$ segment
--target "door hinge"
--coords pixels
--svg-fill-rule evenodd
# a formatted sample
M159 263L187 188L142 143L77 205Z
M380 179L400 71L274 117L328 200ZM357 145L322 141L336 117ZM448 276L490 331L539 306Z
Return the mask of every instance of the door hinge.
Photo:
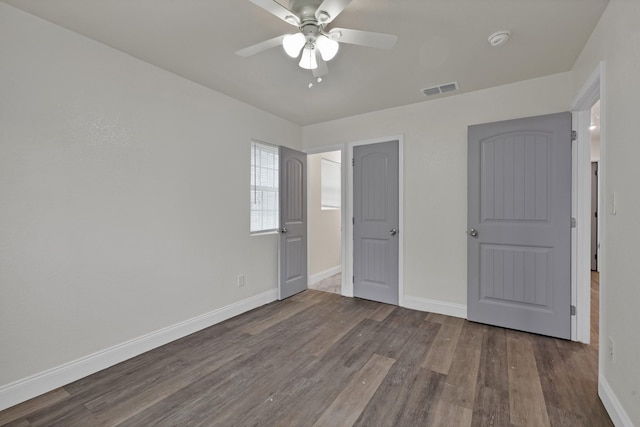
M352 284L356 283L355 282L355 276L352 276Z
M352 217L352 223L354 226L355 222L355 217Z
M571 316L575 316L576 314L576 307L575 305L571 305L570 308L570 312Z
M572 130L571 133L571 139L572 141L576 141L577 139L577 132L574 130Z
M352 166L355 166L355 160L356 159L352 158Z
M577 224L576 218L571 218L571 228L576 228Z

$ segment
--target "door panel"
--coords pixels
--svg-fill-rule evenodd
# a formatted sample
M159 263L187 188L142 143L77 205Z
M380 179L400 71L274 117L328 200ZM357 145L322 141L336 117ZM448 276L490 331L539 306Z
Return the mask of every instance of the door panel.
M399 204L398 193L399 186L398 163L398 141L358 146L354 148L354 296L391 304L398 304L398 242Z
M283 299L307 289L307 272L306 187L306 154L301 152L284 147L280 147L280 229L279 252L279 299Z
M469 127L468 146L468 228L476 230L468 236L468 320L569 339L570 329L571 143L571 113L558 114L479 125Z

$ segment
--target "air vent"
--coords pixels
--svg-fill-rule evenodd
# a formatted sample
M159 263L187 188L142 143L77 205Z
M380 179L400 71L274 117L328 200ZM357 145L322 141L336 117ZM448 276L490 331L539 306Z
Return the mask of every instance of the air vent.
M431 96L440 94L457 90L459 89L458 82L453 82L445 84L428 88L422 89L423 96Z

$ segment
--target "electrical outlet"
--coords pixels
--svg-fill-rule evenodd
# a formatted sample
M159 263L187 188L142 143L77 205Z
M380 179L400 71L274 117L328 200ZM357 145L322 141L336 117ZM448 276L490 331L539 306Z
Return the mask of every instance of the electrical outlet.
M237 276L237 286L240 287L245 285L245 278L244 274L241 274Z
M608 340L608 353L610 361L614 362L614 342L612 337L609 337Z

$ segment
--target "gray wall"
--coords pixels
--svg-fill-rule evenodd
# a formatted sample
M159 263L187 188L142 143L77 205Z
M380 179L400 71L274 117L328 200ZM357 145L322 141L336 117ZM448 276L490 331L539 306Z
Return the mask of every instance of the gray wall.
M0 3L0 208L0 388L9 383L276 288L277 260L276 236L249 236L249 147L251 138L300 148L302 128L203 87L86 38ZM236 274L246 274L246 286L236 287Z

